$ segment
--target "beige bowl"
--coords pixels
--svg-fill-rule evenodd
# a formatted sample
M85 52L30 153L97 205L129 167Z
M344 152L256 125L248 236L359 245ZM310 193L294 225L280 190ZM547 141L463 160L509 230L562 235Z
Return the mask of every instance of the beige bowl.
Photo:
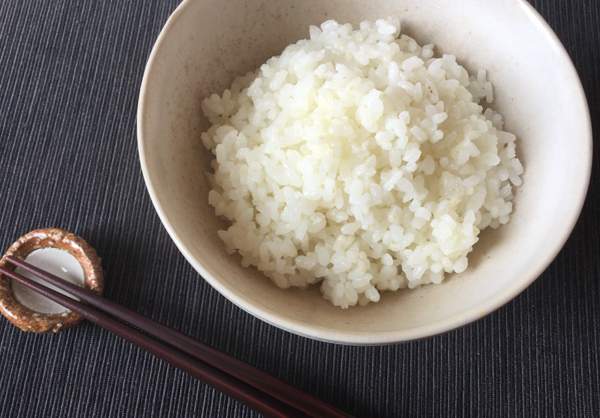
M432 0L277 0L184 0L168 21L151 52L141 89L138 112L138 146L146 186L163 224L187 260L220 293L247 312L280 328L315 339L354 344L375 344L396 342L432 335L466 324L500 307L525 289L550 263L567 239L581 210L590 177L592 146L590 119L582 87L570 59L551 29L524 0L463 0L459 2ZM200 109L201 100L212 92L221 92L237 76L256 68L268 58L278 53L289 43L307 36L308 26L330 18L352 23L392 15L400 17L407 32L422 43L435 42L438 51L455 54L467 67L488 69L497 92L495 107L505 115L508 129L519 136L519 154L526 168L523 187L519 190L511 223L497 231L486 231L471 258L470 266L466 273L450 277L441 285L383 295L381 303L345 310L337 309L321 298L318 290L280 290L257 271L240 267L239 258L227 255L216 231L223 226L207 203L208 186L204 176L211 155L201 145L200 134L208 125Z

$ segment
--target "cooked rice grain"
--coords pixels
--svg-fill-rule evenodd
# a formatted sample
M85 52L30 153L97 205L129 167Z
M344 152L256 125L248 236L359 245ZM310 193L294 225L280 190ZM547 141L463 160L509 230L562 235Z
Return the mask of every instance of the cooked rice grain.
M445 274L467 270L468 258L481 230L507 223L513 208L513 187L521 184L522 165L516 157L514 135L503 130L503 117L485 106L493 101L493 89L484 70L472 76L450 55L434 57L432 45L421 46L400 31L400 24L392 19L362 22L358 29L331 20L310 28L310 38L288 46L281 55L268 60L257 72L238 79L220 96L214 94L203 101L203 110L213 126L201 136L204 144L214 155L209 201L218 216L225 217L232 224L218 234L231 252L241 254L243 266L255 266L282 288L302 287L319 282L324 297L340 308L380 301L380 292L442 282Z

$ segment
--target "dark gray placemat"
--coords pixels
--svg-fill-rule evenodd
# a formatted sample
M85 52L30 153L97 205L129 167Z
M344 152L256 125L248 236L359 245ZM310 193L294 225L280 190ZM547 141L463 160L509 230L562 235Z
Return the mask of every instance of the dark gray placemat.
M374 416L591 417L600 415L600 195L600 180L594 177L584 214L568 244L545 274L512 303L484 319L456 331L421 341L386 347L345 347L316 342L282 332L257 320L233 306L201 280L174 247L155 214L145 190L137 158L135 124L137 94L146 58L163 23L178 1L174 0L3 0L0 5L0 247L7 247L18 235L37 227L60 226L81 234L95 246L104 259L108 297L177 328L272 373L359 416ZM252 411L129 344L89 324L55 335L25 335L0 319L0 417L236 417L258 416ZM598 95L600 91L600 3L596 0L538 0L533 3L559 34L574 58L587 92L596 128L600 121Z

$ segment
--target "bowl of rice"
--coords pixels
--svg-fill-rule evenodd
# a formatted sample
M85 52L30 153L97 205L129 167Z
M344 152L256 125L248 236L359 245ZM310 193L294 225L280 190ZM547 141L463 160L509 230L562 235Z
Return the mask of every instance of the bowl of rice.
M586 99L576 72L564 48L542 18L524 1L463 1L460 8L450 2L397 0L364 2L218 1L184 1L168 20L153 49L144 74L138 109L138 147L145 182L159 217L180 251L202 277L225 297L254 316L290 332L325 341L350 344L384 344L431 336L474 321L514 298L542 273L566 241L582 209L590 177L592 136Z

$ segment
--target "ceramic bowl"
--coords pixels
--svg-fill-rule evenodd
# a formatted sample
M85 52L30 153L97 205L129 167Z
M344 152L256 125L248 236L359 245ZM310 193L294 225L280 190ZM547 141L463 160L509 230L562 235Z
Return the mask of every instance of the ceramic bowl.
M385 344L433 335L469 323L502 306L526 288L550 263L566 241L580 213L590 177L592 145L590 119L584 92L570 59L554 33L530 5L522 0L464 0L460 2L433 0L277 0L186 0L177 8L158 37L147 64L140 93L137 122L139 154L146 185L160 219L183 255L206 281L236 305L260 319L294 333L321 340L352 344ZM505 116L507 129L518 136L518 153L525 166L524 185L518 190L514 214L509 224L496 231L485 231L470 258L470 267L464 274L449 276L443 284L422 287L416 290L384 294L380 303L343 310L335 307L321 297L318 290L280 290L256 270L241 267L239 258L227 254L216 232L224 226L207 203L208 186L205 176L211 156L202 146L199 135L208 126L200 108L202 99L229 86L233 78L256 68L291 42L307 37L309 26L331 18L352 23L389 16L400 17L405 32L421 43L435 43L437 53L453 53L468 68L486 68L497 92L494 107Z

